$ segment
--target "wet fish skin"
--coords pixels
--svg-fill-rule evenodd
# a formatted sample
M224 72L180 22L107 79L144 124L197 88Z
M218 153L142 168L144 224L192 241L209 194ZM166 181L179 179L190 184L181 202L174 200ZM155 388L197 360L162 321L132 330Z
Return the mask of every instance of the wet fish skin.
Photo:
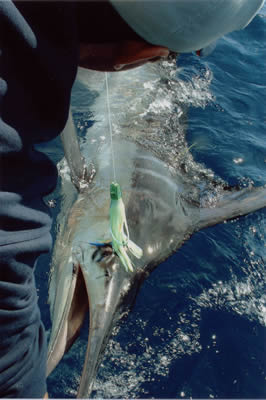
M144 66L135 71L116 74L110 84L113 109L113 121L119 121L123 136L114 136L115 159L119 159L118 170L119 182L122 188L130 234L133 241L143 249L143 258L134 260L135 268L133 272L126 272L116 255L107 255L99 262L92 258L95 248L88 243L99 240L110 241L109 220L109 184L112 177L110 143L102 144L98 153L90 144L94 140L99 141L99 135L107 126L105 107L104 78L99 83L100 75L94 72L90 76L90 82L86 82L87 72L82 71L81 81L97 94L92 108L99 120L89 131L81 155L71 115L62 136L67 160L74 187L63 173L62 191L68 194L59 217L60 226L53 257L49 292L52 326L48 358L48 374L53 370L78 335L82 323L89 307L90 319L88 343L78 397L88 397L92 389L96 373L114 324L132 305L141 284L151 271L180 247L195 231L256 210L266 206L266 188L249 188L240 190L220 191L215 204L210 207L201 205L199 188L191 179L182 165L174 171L169 166L171 160L160 158L159 151L149 151L148 146L139 145L140 138L145 132L139 132L128 121L131 117L128 105L123 103L123 99L127 96L130 106L130 99L143 92L143 84L148 80L153 83L160 79L155 66L150 68ZM166 104L164 110L149 114L150 124L144 124L147 129L162 129L171 110L171 105ZM88 172L88 165L92 159L97 173L92 181ZM142 93L146 109L150 110L152 103L148 102L146 97ZM210 184L207 173L201 175L206 186ZM150 132L148 143L152 143L154 133ZM198 165L189 164L196 172ZM141 127L141 119L135 123ZM127 111L129 118L122 117ZM139 113L138 102L135 111ZM188 150L184 146L183 154Z

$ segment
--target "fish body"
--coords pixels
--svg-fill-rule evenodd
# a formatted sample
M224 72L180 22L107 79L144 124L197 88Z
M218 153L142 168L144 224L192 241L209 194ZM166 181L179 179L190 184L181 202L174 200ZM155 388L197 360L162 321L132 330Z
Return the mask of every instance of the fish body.
M54 251L50 277L49 298L52 326L48 352L47 375L51 372L78 336L81 326L88 311L90 316L88 342L80 384L78 397L89 397L94 380L109 337L115 324L131 307L141 284L155 267L179 249L192 234L200 229L249 213L266 206L266 188L227 189L222 180L215 180L211 172L193 160L186 144L184 132L180 120L185 118L185 110L178 101L179 84L174 64L164 65L145 65L134 70L111 74L109 78L109 91L114 134L111 149L106 109L105 79L102 73L80 70L78 77L78 92L84 91L91 100L90 108L95 122L80 141L80 147L71 115L62 136L66 159L60 163L59 169L62 180L62 191L65 195L58 221L59 228ZM123 191L123 199L130 238L142 251L141 257L131 256L134 267L126 269L115 251L105 251L100 258L95 256L95 243L109 243L113 240L110 228L110 197L109 186L113 179L112 158L114 156L117 180ZM212 194L212 202L202 201L202 192Z

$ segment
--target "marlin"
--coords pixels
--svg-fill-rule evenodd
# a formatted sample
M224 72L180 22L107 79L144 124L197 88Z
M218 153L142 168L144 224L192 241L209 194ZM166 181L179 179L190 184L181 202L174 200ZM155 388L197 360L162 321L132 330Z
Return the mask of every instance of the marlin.
M62 135L65 157L59 164L63 200L58 219L58 233L54 249L50 276L49 297L52 326L48 351L47 376L51 373L77 338L86 315L89 311L89 326L88 343L77 398L88 397L92 390L97 371L109 338L116 323L126 314L133 304L141 284L158 265L179 249L186 240L199 230L255 211L266 206L266 187L232 188L203 166L194 161L185 138L186 107L179 98L182 90L175 61L165 61L158 64L148 64L130 71L109 74L109 90L113 128L112 147L108 126L104 73L80 69L72 101L74 110L92 114L93 124L86 132L85 137L78 138L71 114ZM122 189L130 237L144 251L141 258L132 257L133 271L127 271L112 246L109 216L110 201L109 186L115 176Z

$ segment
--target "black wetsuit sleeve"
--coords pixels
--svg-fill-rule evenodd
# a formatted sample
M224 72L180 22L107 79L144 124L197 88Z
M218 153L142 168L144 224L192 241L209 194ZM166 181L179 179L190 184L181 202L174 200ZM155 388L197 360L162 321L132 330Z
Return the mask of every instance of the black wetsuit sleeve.
M0 397L40 398L44 396L46 389L45 377L47 350L45 331L40 319L34 275L34 269L38 255L51 250L52 241L50 233L51 221L49 211L42 200L43 196L54 189L57 177L56 167L47 157L34 149L34 144L54 138L61 132L67 120L71 88L76 74L78 49L76 36L75 5L70 2L38 2L0 0Z

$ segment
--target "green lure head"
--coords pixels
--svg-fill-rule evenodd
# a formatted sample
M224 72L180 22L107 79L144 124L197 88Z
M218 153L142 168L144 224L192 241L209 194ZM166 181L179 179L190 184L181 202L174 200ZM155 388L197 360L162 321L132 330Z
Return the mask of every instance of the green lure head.
M112 200L119 200L122 196L121 189L119 184L115 182L112 182L110 186L110 195Z

